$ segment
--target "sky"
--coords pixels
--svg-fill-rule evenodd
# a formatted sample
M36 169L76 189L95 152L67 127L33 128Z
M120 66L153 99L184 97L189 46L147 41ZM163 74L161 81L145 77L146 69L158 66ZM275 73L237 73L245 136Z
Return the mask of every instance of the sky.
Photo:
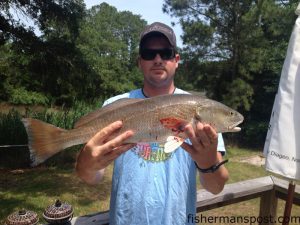
M172 27L171 25L171 21L175 22L179 22L175 18L171 18L170 15L166 14L162 12L162 6L164 2L164 0L150 0L146 1L142 0L107 0L103 1L99 0L84 0L85 4L88 9L95 5L99 5L103 2L105 2L112 6L116 7L118 11L129 11L133 13L134 14L141 15L141 18L147 21L148 25L154 22L162 22ZM180 37L182 33L181 26L178 24L174 27L173 28L177 38L177 44L180 48L182 45L182 41Z

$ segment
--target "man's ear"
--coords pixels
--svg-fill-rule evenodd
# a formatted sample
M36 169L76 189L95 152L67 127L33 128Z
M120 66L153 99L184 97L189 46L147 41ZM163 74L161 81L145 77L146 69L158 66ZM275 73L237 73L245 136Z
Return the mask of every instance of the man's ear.
M178 54L175 55L175 60L177 65L176 66L177 69L179 64L180 59L180 55Z
M176 62L179 63L180 59L180 55L178 54L176 54L175 57Z

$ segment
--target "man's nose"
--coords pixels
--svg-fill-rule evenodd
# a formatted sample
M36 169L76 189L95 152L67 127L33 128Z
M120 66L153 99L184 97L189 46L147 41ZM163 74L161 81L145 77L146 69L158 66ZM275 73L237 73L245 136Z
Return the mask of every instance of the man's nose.
M154 59L154 62L159 63L161 63L163 61L159 53L157 53Z

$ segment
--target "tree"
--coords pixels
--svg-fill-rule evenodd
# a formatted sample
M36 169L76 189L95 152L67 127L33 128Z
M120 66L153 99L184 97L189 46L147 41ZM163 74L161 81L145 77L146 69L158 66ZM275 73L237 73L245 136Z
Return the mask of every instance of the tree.
M77 84L84 80L84 72L88 72L88 67L82 59L81 53L76 48L75 42L79 34L79 28L80 22L85 14L85 6L82 0L63 0L59 1L51 0L44 1L12 0L6 0L0 2L0 17L1 43L5 45L9 45L11 53L8 59L10 64L14 69L4 71L6 78L4 90L7 96L13 96L12 91L19 90L23 93L35 93L41 94L47 99L59 103L69 102L80 96L84 97L85 88ZM20 18L20 16L33 22L35 27L27 26ZM35 29L39 31L39 35L33 30ZM4 98L3 100L11 101L11 99Z
M146 22L139 17L127 11L119 12L114 8L105 3L94 7L90 10L85 10L83 0L63 0L57 1L53 0L43 1L6 0L0 3L1 10L0 19L1 38L3 46L0 51L5 54L6 66L0 67L0 79L3 80L1 99L6 101L29 104L36 103L72 104L76 100L91 101L95 98L104 98L136 87L141 85L142 77L136 65L139 35ZM31 19L39 30L40 36L36 35L33 28L15 19L20 14ZM20 99L23 94L27 98Z
M32 47L33 44L42 40L36 34L34 31L36 28L44 35L51 33L59 28L67 28L70 36L74 36L74 34L78 33L79 22L83 15L85 6L82 0L63 0L59 1L51 0L42 1L36 0L2 0L0 3L0 28L1 30L0 43L4 44L6 41L11 40L20 44L24 49ZM32 21L35 27L26 25L24 21Z
M169 14L180 18L180 22L183 29L183 42L185 46L183 50L183 58L189 80L194 82L194 89L202 89L208 87L206 91L209 96L221 101L243 113L246 118L247 125L252 126L254 132L247 137L253 137L259 133L264 137L272 106L274 97L290 34L296 17L294 11L299 1L294 0L288 1L259 0L254 1L226 0L166 0L162 10ZM257 127L262 127L263 132L258 131Z
M118 12L116 8L111 6L106 3L102 3L101 5L95 6L88 10L86 19L81 27L80 37L78 41L78 46L89 64L97 76L94 85L94 91L104 98L126 91L141 85L142 77L137 68L136 64L139 35L146 23L140 16L134 15L128 11Z
M228 104L235 108L242 108L245 110L249 110L252 100L253 91L249 83L250 78L246 72L247 70L242 70L240 61L244 45L241 37L245 29L243 18L247 13L252 5L252 1L231 1L221 0L207 1L191 0L193 1L181 0L176 1L166 0L164 6L164 11L169 13L174 16L179 16L184 33L183 38L183 43L187 46L183 49L190 56L196 59L195 62L198 63L209 61L223 62L222 73L216 75L220 79L213 89L214 97L224 101ZM230 98L233 90L240 95L238 99Z
M184 50L190 61L192 57L194 62L200 63L209 61L222 62L224 70L220 76L221 80L220 84L217 88L221 94L217 96L236 108L241 108L248 111L253 103L253 98L254 91L251 85L251 80L253 80L253 73L261 72L268 60L266 53L266 49L272 49L270 43L272 37L273 43L279 38L286 38L284 34L287 30L291 30L291 20L296 17L290 17L293 7L296 1L291 1L286 5L282 5L277 2L269 0L262 1L218 0L211 1L203 0L166 0L163 9L167 13L179 17L184 32L183 36ZM238 92L244 101L234 100L231 97L233 89L236 94ZM276 29L277 37L272 36L268 38L266 33L266 29L272 32L272 29ZM281 19L280 14L286 18L286 23L278 22ZM246 92L244 88L248 88ZM277 29L281 27L281 30Z

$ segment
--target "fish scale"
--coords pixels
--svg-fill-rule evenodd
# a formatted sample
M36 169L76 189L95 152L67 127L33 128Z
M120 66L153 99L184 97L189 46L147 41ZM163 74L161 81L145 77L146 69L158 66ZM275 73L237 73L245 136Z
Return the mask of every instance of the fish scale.
M167 128L162 124L157 122L162 120L161 119L169 117L170 118L176 118L182 120L180 121L185 121L189 122L193 119L195 112L195 108L190 105L180 103L176 104L172 104L161 107L157 106L153 109L151 111L147 111L124 121L125 123L124 127L122 128L120 132L130 129L134 131L137 134L128 140L128 142L136 143L141 142L148 142L155 139L155 142L164 142L169 135L175 135L173 131ZM134 120L141 121L141 123L134 123ZM185 137L184 135L180 135L180 137ZM132 125L136 124L136 126Z

